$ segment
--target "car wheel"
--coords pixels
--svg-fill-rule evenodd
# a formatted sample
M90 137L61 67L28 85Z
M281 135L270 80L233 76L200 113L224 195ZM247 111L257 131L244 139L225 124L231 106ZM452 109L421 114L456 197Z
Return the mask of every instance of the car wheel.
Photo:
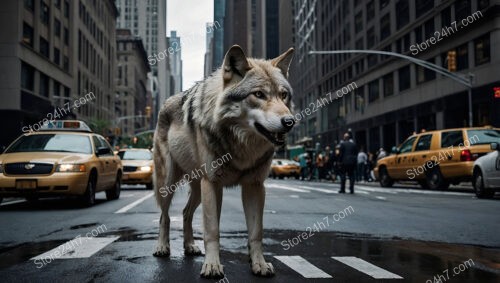
M121 173L118 173L116 179L115 183L112 189L106 190L106 196L107 200L115 200L119 198L121 190Z
M95 204L95 189L96 181L95 174L91 174L88 181L87 188L84 194L81 198L81 202L83 206L88 207L89 207Z
M153 183L151 182L152 183L147 183L146 185L146 189L149 190L153 190Z
M39 199L39 197L35 196L28 196L30 197L25 197L26 201L30 202L31 203L36 203Z
M394 183L394 181L388 174L386 167L382 167L379 169L379 173L380 183L381 187L392 187Z
M473 177L473 182L472 182L474 190L475 193L478 198L492 198L494 194L494 190L488 189L484 187L484 183L483 176L481 170L475 170Z
M449 187L450 183L444 179L444 177L441 173L439 167L434 167L433 169L428 172L427 177L426 179L428 188L432 190L442 189L446 189Z
M419 184L422 188L423 189L429 189L429 187L426 180L419 180L418 182Z

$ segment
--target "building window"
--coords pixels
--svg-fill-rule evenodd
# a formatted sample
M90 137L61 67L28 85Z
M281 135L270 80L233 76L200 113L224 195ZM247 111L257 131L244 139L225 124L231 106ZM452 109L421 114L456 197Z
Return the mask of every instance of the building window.
M466 42L464 45L458 47L457 50L457 59L456 57L457 65L457 71L466 69L469 67L468 60L468 46Z
M66 0L64 2L64 15L67 19L69 16L69 2L70 1Z
M417 43L421 43L423 40L422 28L423 27L419 26L414 29L415 35L416 44Z
M368 97L369 103L370 103L378 99L379 97L379 80L377 79L369 83L368 88Z
M388 97L393 95L394 93L394 80L393 73L389 73L383 77L383 82L384 94L383 92L384 97Z
M425 22L424 26L425 34L426 39L427 39L431 38L434 34L435 30L434 23L434 18L431 18L431 19L426 22Z
M489 5L489 0L479 0L478 3L478 9L481 10L487 8Z
M42 22L43 23L47 25L49 22L49 6L42 0L41 0L40 5L40 18Z
M375 45L375 32L373 27L367 31L367 46L369 46L369 48L373 48Z
M35 90L34 89L34 83L35 69L31 66L23 62L22 61L21 72L21 88L31 91Z
M60 37L61 33L61 22L57 19L55 19L54 22L54 30L55 36Z
M389 36L391 32L390 23L390 13L387 14L381 18L380 29L380 39L381 41L388 37Z
M399 0L396 4L396 25L398 30L409 23L409 2L406 0Z
M63 60L63 68L67 73L69 70L69 60L67 56L62 56L64 57Z
M410 79L410 67L408 64L407 66L400 68L398 72L399 78L399 90L400 92L410 88L411 84Z
M60 50L58 48L54 48L54 63L58 65L60 65Z
M39 93L40 95L45 97L49 97L49 77L46 75L42 73L40 73L40 86Z
M55 0L54 3L55 7L59 9L60 9L61 5L61 0Z
M474 40L475 58L475 65L477 66L485 63L490 62L490 37L489 33L485 35L478 38Z
M434 6L434 0L417 0L415 6L416 17L414 18L418 18L421 16L425 13L431 10Z
M34 32L32 27L27 24L28 23L23 22L23 36L22 41L26 44L32 47L34 46Z
M29 10L30 11L34 11L34 0L24 0L24 5L25 9Z
M355 44L355 48L358 50L360 50L364 49L363 38L361 38L357 40Z
M463 19L467 18L471 13L471 5L470 0L457 0L455 3L455 18L457 21L457 22L462 20Z
M416 70L417 74L417 83L423 83L428 81L433 80L436 78L436 74L434 71L427 68L425 68L419 65ZM435 60L433 59L427 61L434 64Z
M49 58L49 42L45 39L42 37L39 38L40 43L39 41L40 48L39 46L39 52L44 56L48 58Z
M451 6L448 6L448 7L442 10L441 13L441 27L444 28L450 25L451 23Z
M358 33L362 31L363 29L363 12L361 11L355 15L355 33Z
M379 9L381 10L385 7L389 5L390 1L391 0L380 0L379 3L380 3L380 7Z
M66 28L64 28L64 35L63 37L64 43L67 47L69 44L69 30Z
M374 2L373 0L370 0L367 5L366 8L366 22L368 22L374 19L375 15L375 11Z

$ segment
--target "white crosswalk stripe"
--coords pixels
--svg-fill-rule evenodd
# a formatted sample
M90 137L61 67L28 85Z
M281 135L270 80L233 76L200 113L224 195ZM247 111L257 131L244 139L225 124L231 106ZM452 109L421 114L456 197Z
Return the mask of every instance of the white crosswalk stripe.
M376 279L403 279L401 276L397 275L365 261L362 259L355 257L345 256L347 257L332 257L332 258L349 266Z
M279 189L292 191L297 192L306 193L310 193L310 191L302 189L295 188L289 187L291 186L286 186L274 184L270 184L266 187Z
M279 260L286 265L300 274L305 278L332 278L332 276L323 271L312 264L300 256L275 256L275 258Z
M35 257L31 258L31 260L58 259L88 258L118 239L119 235L114 237L79 237L75 238L48 251Z

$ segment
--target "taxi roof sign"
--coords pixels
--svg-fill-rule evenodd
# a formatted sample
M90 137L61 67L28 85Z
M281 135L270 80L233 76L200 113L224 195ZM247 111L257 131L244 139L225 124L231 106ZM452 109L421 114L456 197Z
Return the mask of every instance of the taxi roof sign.
M43 124L41 128L39 129L42 131L72 131L93 132L90 128L85 122L76 120L55 120L51 121L46 122L48 123Z

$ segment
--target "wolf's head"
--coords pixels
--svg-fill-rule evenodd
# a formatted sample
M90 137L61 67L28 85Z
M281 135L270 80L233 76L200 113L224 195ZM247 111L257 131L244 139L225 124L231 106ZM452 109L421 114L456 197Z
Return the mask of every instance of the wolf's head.
M292 113L292 89L287 79L288 71L294 52L293 47L273 60L266 60L247 58L241 48L235 44L226 54L222 68L223 84L223 96L219 101L224 118L236 118L241 121L245 129L252 131L276 145L284 145L285 134L290 131L295 123Z

